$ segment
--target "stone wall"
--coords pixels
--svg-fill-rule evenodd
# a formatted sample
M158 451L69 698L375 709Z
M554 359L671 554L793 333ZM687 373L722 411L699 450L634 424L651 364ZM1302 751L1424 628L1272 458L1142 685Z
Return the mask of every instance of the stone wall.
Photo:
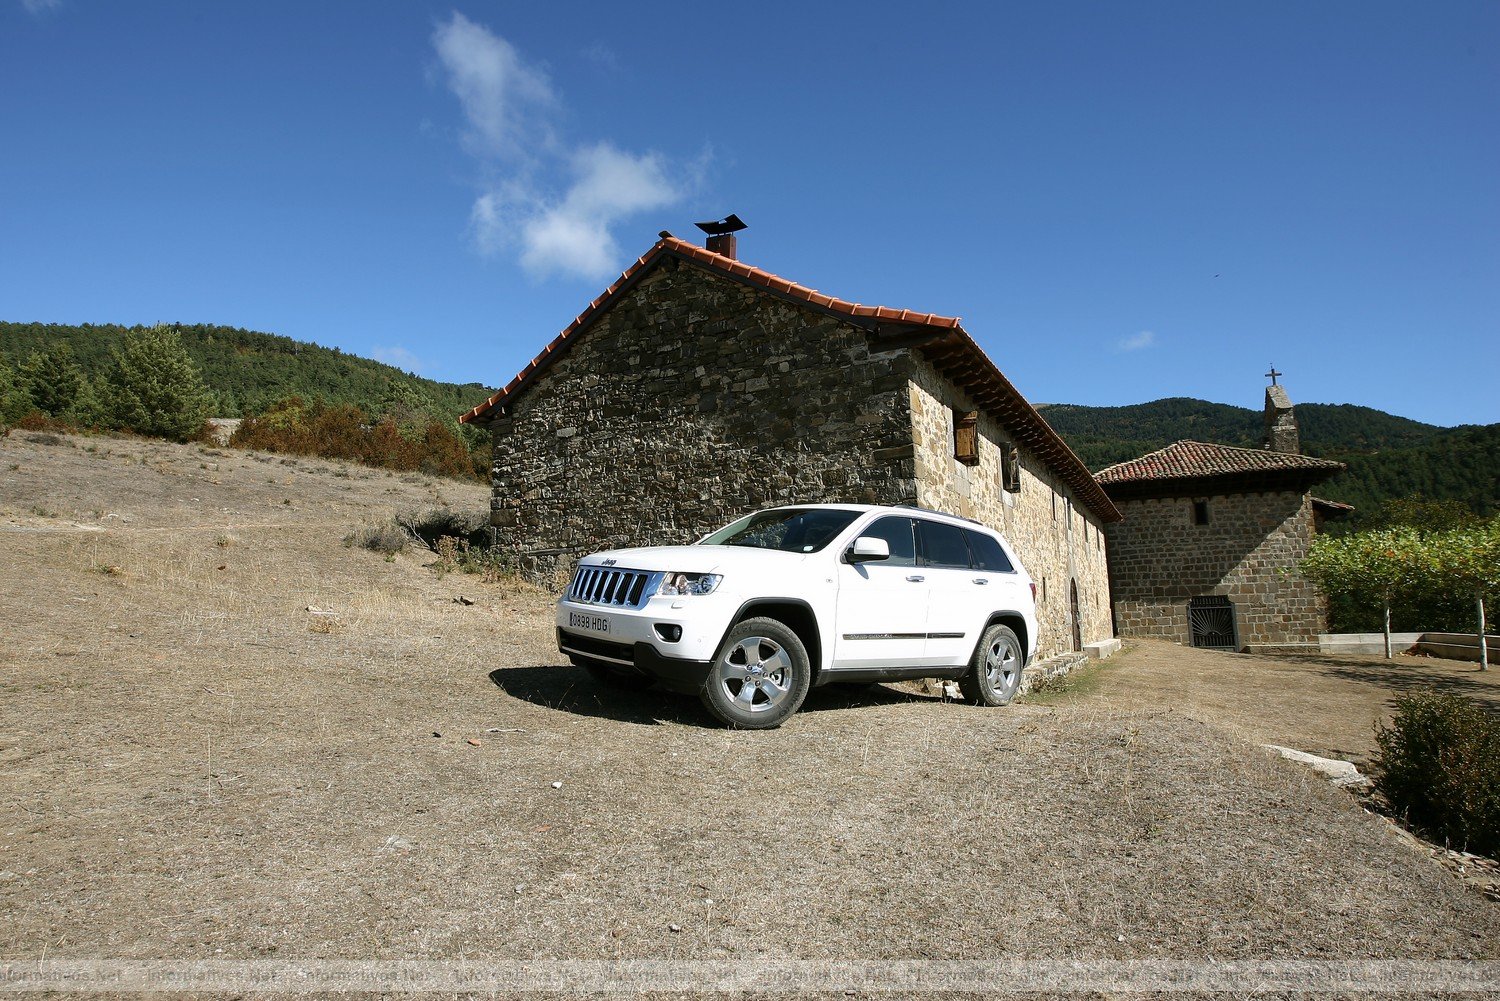
M896 353L872 353L865 332L854 325L670 258L621 296L550 369L515 402L513 414L495 423L491 522L497 544L513 554L523 574L559 587L578 557L600 548L688 543L750 511L780 504L812 502L915 503L908 387Z
M1098 516L1075 500L1070 489L1028 449L1020 448L1020 492L1004 491L1001 477L1002 445L1015 439L988 414L980 411L977 465L959 463L954 454L953 413L978 410L977 406L926 362L916 358L908 362L918 502L923 506L969 517L1004 532L1038 586L1039 659L1072 650L1073 639L1069 584L1076 581L1083 644L1113 637L1106 541Z
M1153 636L1191 643L1187 601L1196 596L1223 595L1233 601L1239 642L1242 648L1312 642L1326 629L1324 603L1309 581L1294 572L1295 565L1305 556L1313 536L1313 515L1309 495L1292 491L1195 497L1116 500L1126 519L1109 527L1109 563L1115 591L1116 624L1122 636ZM1208 524L1195 524L1194 501L1207 501Z

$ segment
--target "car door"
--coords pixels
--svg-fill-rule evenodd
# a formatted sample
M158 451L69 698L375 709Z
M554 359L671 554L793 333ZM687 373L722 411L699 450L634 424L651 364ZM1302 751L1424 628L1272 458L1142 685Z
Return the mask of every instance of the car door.
M925 576L916 566L913 519L899 516L880 517L857 534L885 540L890 550L890 559L852 564L839 560L835 650L832 671L920 666L924 654L928 597Z
M927 578L928 595L927 634L923 657L923 666L948 667L967 663L978 640L979 629L984 625L985 618L980 609L985 604L984 589L989 585L976 583L987 576L972 570L972 556L964 531L956 525L923 519L917 519L918 571Z

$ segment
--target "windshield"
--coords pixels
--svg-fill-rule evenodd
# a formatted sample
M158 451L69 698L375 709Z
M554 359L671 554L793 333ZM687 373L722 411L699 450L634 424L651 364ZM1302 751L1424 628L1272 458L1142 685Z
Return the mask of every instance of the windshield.
M758 548L797 553L814 553L824 548L859 516L860 512L817 508L801 509L794 508L760 512L739 520L701 540L700 545L719 545Z

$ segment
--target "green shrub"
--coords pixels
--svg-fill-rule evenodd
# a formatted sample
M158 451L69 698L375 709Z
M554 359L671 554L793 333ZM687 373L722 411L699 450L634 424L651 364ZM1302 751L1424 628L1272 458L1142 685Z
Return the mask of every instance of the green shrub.
M1412 825L1435 839L1462 850L1491 856L1500 855L1500 716L1470 700L1444 695L1419 695L1400 698L1390 727L1377 727L1378 752L1374 769L1376 786L1394 809Z

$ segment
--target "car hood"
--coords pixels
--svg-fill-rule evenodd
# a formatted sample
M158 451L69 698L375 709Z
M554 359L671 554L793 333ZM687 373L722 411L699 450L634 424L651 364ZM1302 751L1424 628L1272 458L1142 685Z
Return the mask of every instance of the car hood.
M605 551L590 554L579 561L580 565L598 566L606 565L624 569L649 571L727 574L741 568L789 568L814 555L734 546L693 546L647 547Z

